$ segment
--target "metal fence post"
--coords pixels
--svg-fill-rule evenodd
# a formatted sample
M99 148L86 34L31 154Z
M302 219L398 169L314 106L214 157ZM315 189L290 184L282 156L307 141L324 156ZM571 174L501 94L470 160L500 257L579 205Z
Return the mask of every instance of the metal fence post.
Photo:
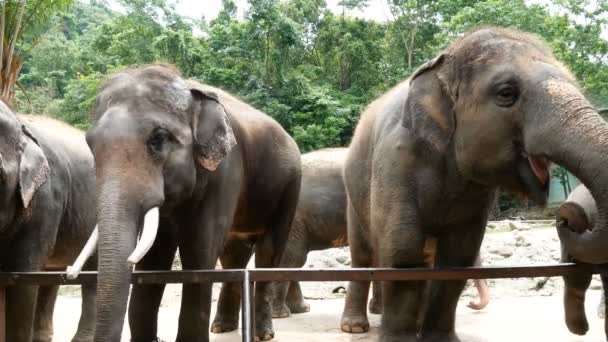
M242 291L242 342L254 342L255 331L254 330L254 312L255 314L254 305L254 297L252 294L252 290L254 287L254 283L250 279L250 274L248 269L243 270Z
M6 296L6 287L2 286L0 286L0 342L6 342L6 314L5 316L6 302L5 300Z

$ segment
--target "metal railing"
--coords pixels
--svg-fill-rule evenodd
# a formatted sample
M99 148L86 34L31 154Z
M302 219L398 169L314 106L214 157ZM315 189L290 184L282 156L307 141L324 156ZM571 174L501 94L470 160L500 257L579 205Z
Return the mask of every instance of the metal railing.
M389 269L384 268L320 269L244 269L222 270L172 271L135 271L132 275L131 284L203 283L208 282L240 282L242 286L242 341L247 342L254 341L254 327L253 288L255 283L275 281L400 281L423 280L453 280L542 277L560 276L582 272L587 273L608 273L608 265L595 265L564 263L551 265L498 267L490 266L480 267L439 269L435 268ZM0 342L5 342L5 301L6 287L11 286L36 285L74 285L96 283L97 272L83 272L76 280L68 280L63 272L38 272L16 273L0 273Z

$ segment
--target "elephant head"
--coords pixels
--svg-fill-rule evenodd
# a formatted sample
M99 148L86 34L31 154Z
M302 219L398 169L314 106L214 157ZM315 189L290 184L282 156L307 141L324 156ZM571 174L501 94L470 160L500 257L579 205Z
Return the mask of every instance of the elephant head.
M34 135L19 121L17 117L5 103L0 100L0 187L2 191L0 195L0 236L10 236L23 220L27 219L30 211L32 201L39 188L47 181L49 174L49 167L48 162Z
M590 190L599 205L597 219L591 230L575 232L565 225L559 227L558 233L569 254L578 260L595 263L608 261L608 213L603 206L608 205L608 154L608 125L583 95L572 75L537 38L523 32L489 27L484 27L467 34L443 51L438 57L419 68L410 79L410 88L405 112L414 114L403 118L403 125L415 134L421 150L450 151L453 157L448 159L461 175L479 184L506 189L525 194L539 204L545 204L550 180L549 165L553 162L563 166L576 175Z
M96 100L93 125L86 135L87 142L94 156L96 167L98 216L98 323L95 336L112 341L119 339L125 313L132 265L142 258L154 242L159 218L159 207L167 212L193 195L198 177L215 171L236 143L229 118L218 96L200 84L183 80L170 66L154 65L132 69L114 74L103 86ZM141 238L136 245L137 235L141 230Z

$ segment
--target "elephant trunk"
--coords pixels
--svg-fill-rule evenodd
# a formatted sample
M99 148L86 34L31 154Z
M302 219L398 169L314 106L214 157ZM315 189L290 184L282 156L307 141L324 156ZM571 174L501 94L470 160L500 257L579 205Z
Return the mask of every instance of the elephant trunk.
M526 151L532 156L539 158L546 158L566 168L585 184L598 204L597 218L592 228L582 232L573 231L568 225L558 225L558 235L568 254L579 261L594 264L608 262L608 182L608 143L608 124L593 108L576 87L569 82L556 79L542 81L538 89L543 93L535 95L532 106L538 110L525 118L524 140Z
M118 175L113 177L105 177L106 181L99 181L98 186L98 274L97 299L97 320L95 334L95 342L119 341L121 335L125 317L133 264L139 261L151 247L155 239L158 226L159 212L158 207L163 200L162 193L157 191L128 191ZM145 211L143 227L140 242L136 247L137 236L141 223L142 215ZM148 196L138 196L144 193ZM155 193L159 196L150 196Z
M132 265L126 261L135 247L138 227L138 212L129 207L129 201L120 194L120 186L108 184L99 190L98 219L99 236L98 241L98 275L97 298L97 320L94 341L99 342L106 341L111 342L120 340L125 317L131 277Z

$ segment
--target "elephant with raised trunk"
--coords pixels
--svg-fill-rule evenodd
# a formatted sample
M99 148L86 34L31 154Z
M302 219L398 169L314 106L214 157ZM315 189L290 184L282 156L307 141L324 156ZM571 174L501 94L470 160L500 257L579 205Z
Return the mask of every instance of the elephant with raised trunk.
M560 206L557 217L557 225L559 229L563 228L572 229L578 233L582 233L591 229L595 226L598 215L598 209L594 199L588 189L583 185L579 185L570 193L566 201ZM589 325L586 317L585 308L585 294L591 283L592 278L592 274L588 273L578 273L564 276L564 304L566 325L571 332L578 335L585 335L589 329ZM561 247L561 258L562 262L575 262L578 261L570 256L563 245ZM608 275L600 275L604 292L602 297L602 301L606 300L605 292L608 287ZM605 303L600 303L598 310L604 310L600 316L605 316ZM607 339L608 337L608 321L604 321L604 328Z
M95 227L95 176L93 158L86 144L83 132L48 117L16 115L0 100L0 272L29 272L62 270L75 259ZM13 286L6 289L6 342L51 342L53 335L53 312L59 286ZM95 319L95 285L84 285L82 289L83 304L79 325L72 342L92 342ZM96 260L92 259L84 267L94 270Z
M499 187L526 195L540 205L546 202L550 176L549 169L551 161L564 166L587 185L600 205L598 219L593 231L608 232L601 204L608 203L608 175L604 172L608 167L608 125L585 98L572 75L539 39L525 32L483 26L457 39L436 57L419 68L409 78L370 104L360 118L350 146L344 169L344 180L348 197L347 220L353 267L418 267L424 263L423 247L429 236L437 240L436 266L441 267L467 267L472 265L479 252L490 210ZM433 281L428 299L422 297L425 282L383 282L383 309L380 340L385 341L459 341L455 328L455 312L465 281ZM342 331L363 332L370 329L365 309L370 282L350 282L341 323ZM601 243L597 233L583 233L581 241L591 247ZM573 247L576 240L567 240L566 248ZM417 324L418 314L424 319Z
M95 159L97 180L98 241L99 269L95 342L116 342L120 340L127 303L132 264L140 270L170 269L178 246L183 270L213 269L229 234L237 234L255 243L256 265L269 268L278 264L287 240L297 203L301 178L299 149L294 141L276 121L222 90L182 78L174 68L166 65L146 65L115 73L105 82L96 99L93 125L85 137ZM184 284L177 337L177 342L208 341L211 298L211 284ZM164 285L133 285L129 306L129 321L132 342L150 342L157 340L157 316ZM268 284L260 283L255 287L256 321L256 337L267 341L273 337L270 303L271 295ZM238 258L235 264L223 265L228 268L242 268Z

